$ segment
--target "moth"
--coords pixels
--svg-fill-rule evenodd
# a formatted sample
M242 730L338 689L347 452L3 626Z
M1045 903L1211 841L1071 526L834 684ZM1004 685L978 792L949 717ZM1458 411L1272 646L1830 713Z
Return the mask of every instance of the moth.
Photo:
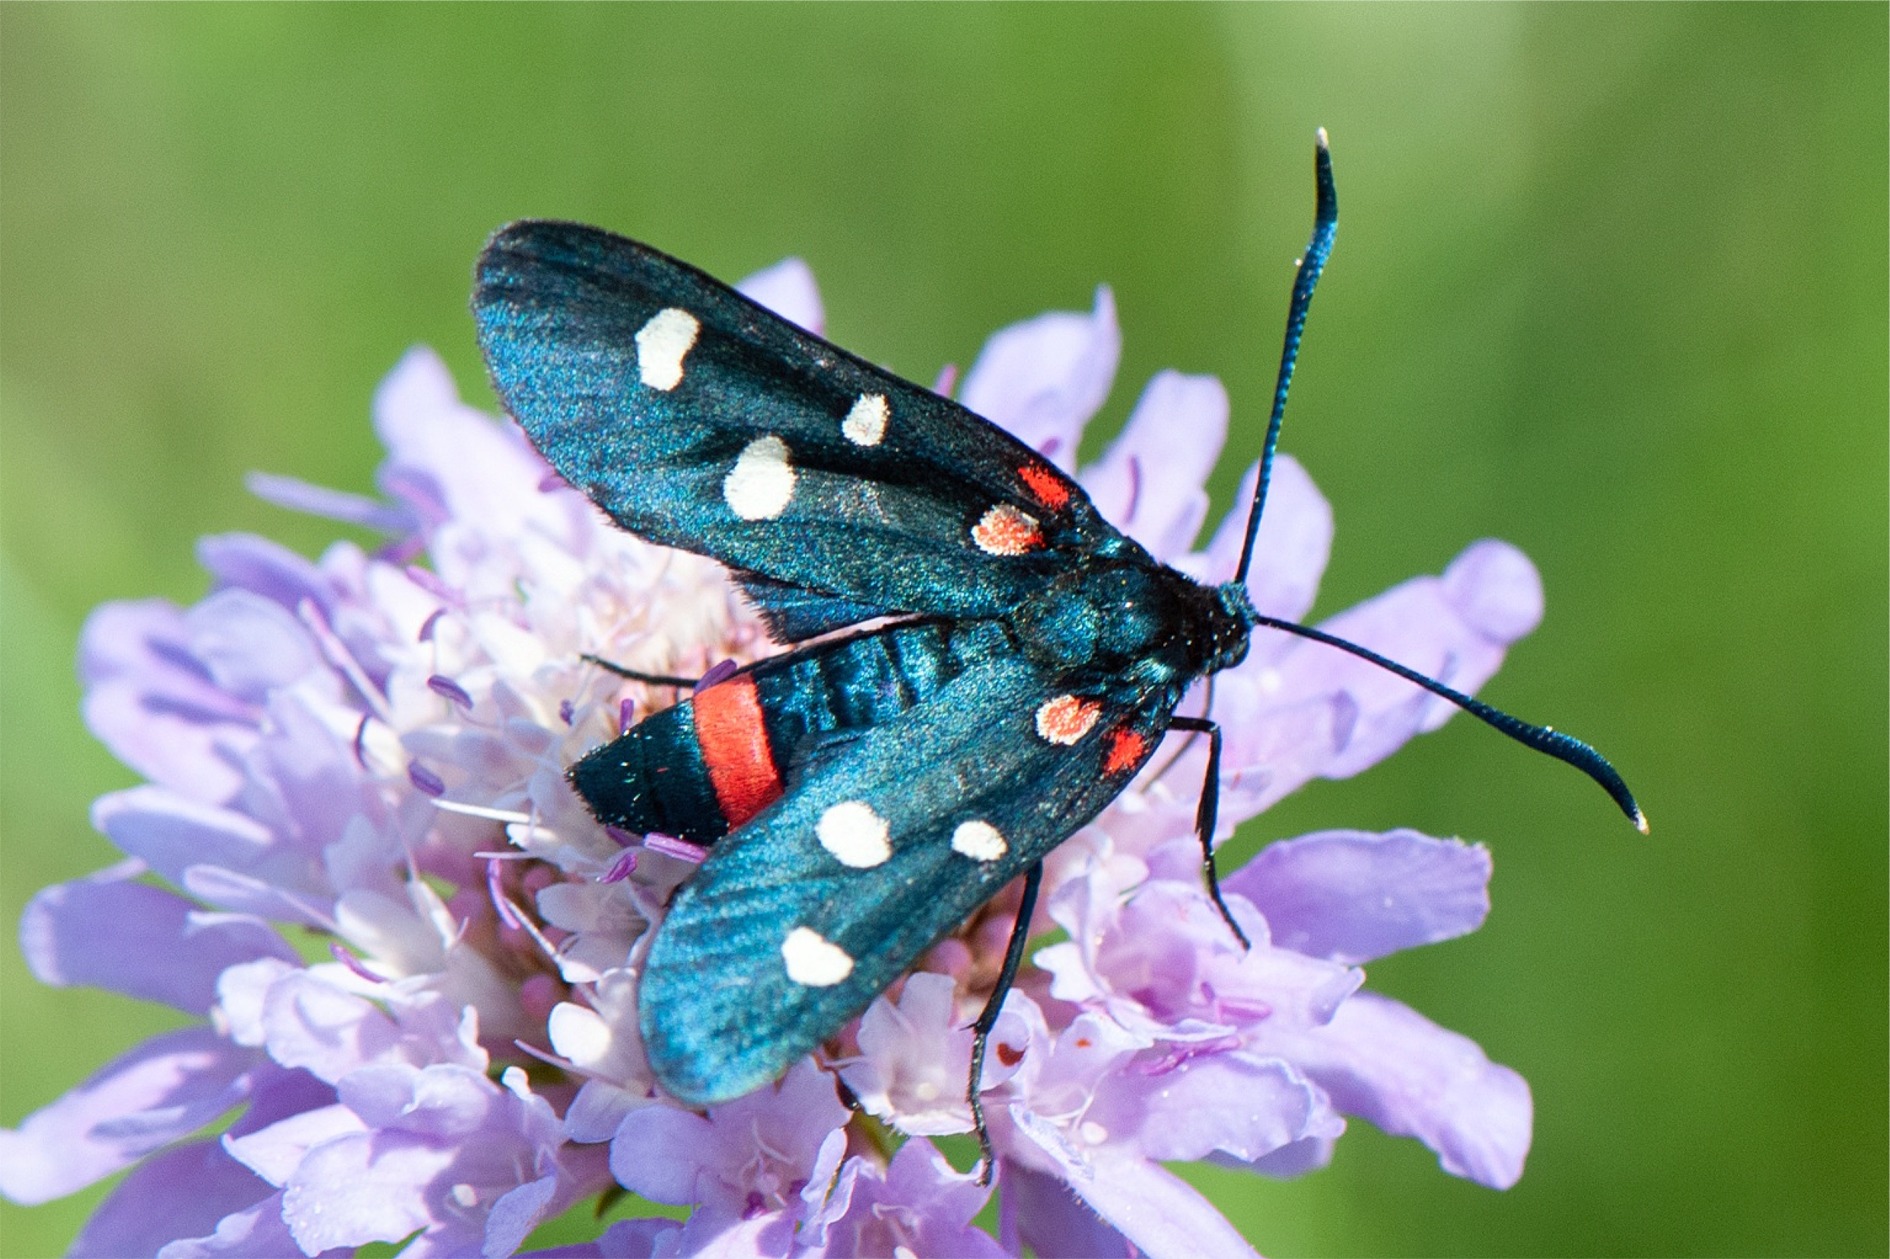
M1238 570L1222 585L1204 585L1164 565L1100 516L1080 486L1036 452L961 406L806 332L682 261L597 228L545 220L513 223L494 235L478 262L472 311L497 395L556 471L629 532L723 562L784 653L702 680L627 675L696 689L572 765L568 779L600 821L636 834L664 833L708 848L706 860L678 890L648 951L638 1015L651 1069L669 1095L694 1106L728 1101L767 1083L842 1027L935 942L1020 875L1025 893L998 985L977 1024L968 1095L990 1169L977 1083L986 1040L1019 962L1045 855L1114 800L1175 730L1207 737L1208 765L1196 821L1209 891L1220 905L1212 858L1221 735L1212 720L1176 714L1191 685L1242 660L1257 629L1299 634L1373 661L1596 779L1643 830L1645 821L1620 777L1588 744L1511 717L1355 644L1256 612L1245 585L1307 309L1336 234L1337 199L1324 131L1315 149L1316 223L1296 277L1262 467Z

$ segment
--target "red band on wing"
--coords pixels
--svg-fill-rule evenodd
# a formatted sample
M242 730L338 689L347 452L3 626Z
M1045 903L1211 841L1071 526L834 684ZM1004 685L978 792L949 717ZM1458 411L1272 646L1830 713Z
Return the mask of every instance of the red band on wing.
M1053 511L1060 511L1070 500L1070 489L1061 476L1044 466L1033 464L1026 464L1017 471L1035 498L1043 505Z
M1143 760L1148 749L1147 741L1140 733L1125 727L1110 732L1109 743L1103 768L1104 776L1114 775L1135 767Z
M693 707L696 735L720 809L731 829L744 824L782 795L782 782L769 745L753 676L739 675L694 694Z

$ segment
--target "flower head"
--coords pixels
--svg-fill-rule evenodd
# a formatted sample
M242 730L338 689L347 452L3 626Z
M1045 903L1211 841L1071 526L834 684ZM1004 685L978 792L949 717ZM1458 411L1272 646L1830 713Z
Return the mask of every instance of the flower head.
M999 1159L994 1191L948 1165L929 1138L968 1129L969 1022L991 992L1018 895L1002 894L816 1055L758 1093L697 1113L668 1100L654 1083L637 1029L637 973L668 896L700 855L680 840L629 837L596 823L564 782L566 766L676 694L595 668L587 653L655 674L695 675L774 650L718 565L627 536L549 471L516 429L464 406L437 358L415 350L381 387L374 414L389 455L374 499L259 476L263 497L386 532L378 553L340 542L311 562L259 537L212 537L199 547L213 589L188 609L157 600L105 605L87 623L79 657L91 730L148 782L98 800L93 821L126 855L117 866L38 894L21 922L22 950L45 983L98 985L173 1006L197 1020L125 1054L0 1139L0 1193L39 1203L130 1169L75 1243L75 1253L305 1253L404 1241L404 1254L513 1254L542 1220L609 1189L693 1210L685 1223L656 1215L620 1221L571 1255L748 1254L1250 1253L1244 1240L1162 1162L1201 1159L1283 1175L1321 1165L1351 1114L1427 1142L1450 1172L1501 1187L1519 1176L1531 1126L1527 1086L1467 1041L1362 988L1361 962L1475 929L1487 910L1485 850L1412 833L1327 832L1273 845L1223 883L1250 948L1242 949L1201 888L1193 818L1206 749L1183 740L1048 861L1039 927L1068 933L1027 965L998 1022L979 1085ZM1079 477L1104 514L1158 557L1202 578L1225 579L1242 544L1239 511L1195 552L1228 408L1218 381L1165 371L1148 384L1124 431L1093 465L1076 463L1082 429L1113 382L1120 340L1106 288L1090 312L1052 314L998 333L964 379L961 398ZM1264 637L1215 685L1215 716L1225 730L1220 816L1229 830L1310 778L1352 775L1449 716L1448 706L1356 660L1297 639ZM1435 577L1418 578L1332 620L1329 629L1472 690L1540 615L1535 571L1513 548L1483 541ZM1260 611L1291 619L1309 610L1331 540L1331 513L1303 469L1280 458L1250 586ZM790 262L750 280L748 291L816 331L821 307L806 267ZM1001 1226L995 1238L970 1224L995 1190Z

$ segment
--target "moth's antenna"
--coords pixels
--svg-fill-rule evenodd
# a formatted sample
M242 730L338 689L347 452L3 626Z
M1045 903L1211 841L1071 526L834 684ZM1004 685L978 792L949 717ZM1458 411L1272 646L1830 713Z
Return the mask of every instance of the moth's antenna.
M1619 773L1595 748L1568 734L1528 723L1359 645L1311 627L1259 614L1254 620L1258 626L1276 629L1348 652L1394 674L1456 705L1519 743L1574 766L1602 786L1642 834L1649 833L1648 820Z
M1257 533L1268 491L1271 469L1282 426L1287 399L1312 295L1331 250L1336 232L1338 208L1326 130L1320 128L1316 134L1316 206L1314 227L1306 250L1298 265L1298 272L1292 292L1269 427L1263 448L1257 484L1247 526L1245 541L1234 581L1244 585L1252 559Z

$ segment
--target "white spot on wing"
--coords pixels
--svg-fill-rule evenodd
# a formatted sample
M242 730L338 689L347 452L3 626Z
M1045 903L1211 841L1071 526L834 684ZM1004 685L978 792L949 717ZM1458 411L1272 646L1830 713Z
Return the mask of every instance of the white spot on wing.
M660 310L635 334L640 377L644 384L662 391L673 390L683 379L683 360L694 345L700 330L700 322L687 311L673 307Z
M790 450L779 437L769 435L751 441L741 452L723 484L723 495L728 505L737 516L746 520L774 519L781 514L792 497L797 476L789 460Z
M795 926L780 945L787 975L795 983L810 987L830 987L843 981L853 970L854 958L807 926Z
M889 416L888 402L885 396L877 394L864 394L857 400L842 423L842 434L857 445L868 447L877 445L883 438Z
M825 809L817 824L816 832L821 845L844 865L858 869L872 868L886 861L891 855L888 825L869 805L861 801L846 801Z
M984 863L995 861L1006 853L1008 846L1002 834L990 823L980 820L972 820L960 824L953 833L951 844L953 850L969 858Z

